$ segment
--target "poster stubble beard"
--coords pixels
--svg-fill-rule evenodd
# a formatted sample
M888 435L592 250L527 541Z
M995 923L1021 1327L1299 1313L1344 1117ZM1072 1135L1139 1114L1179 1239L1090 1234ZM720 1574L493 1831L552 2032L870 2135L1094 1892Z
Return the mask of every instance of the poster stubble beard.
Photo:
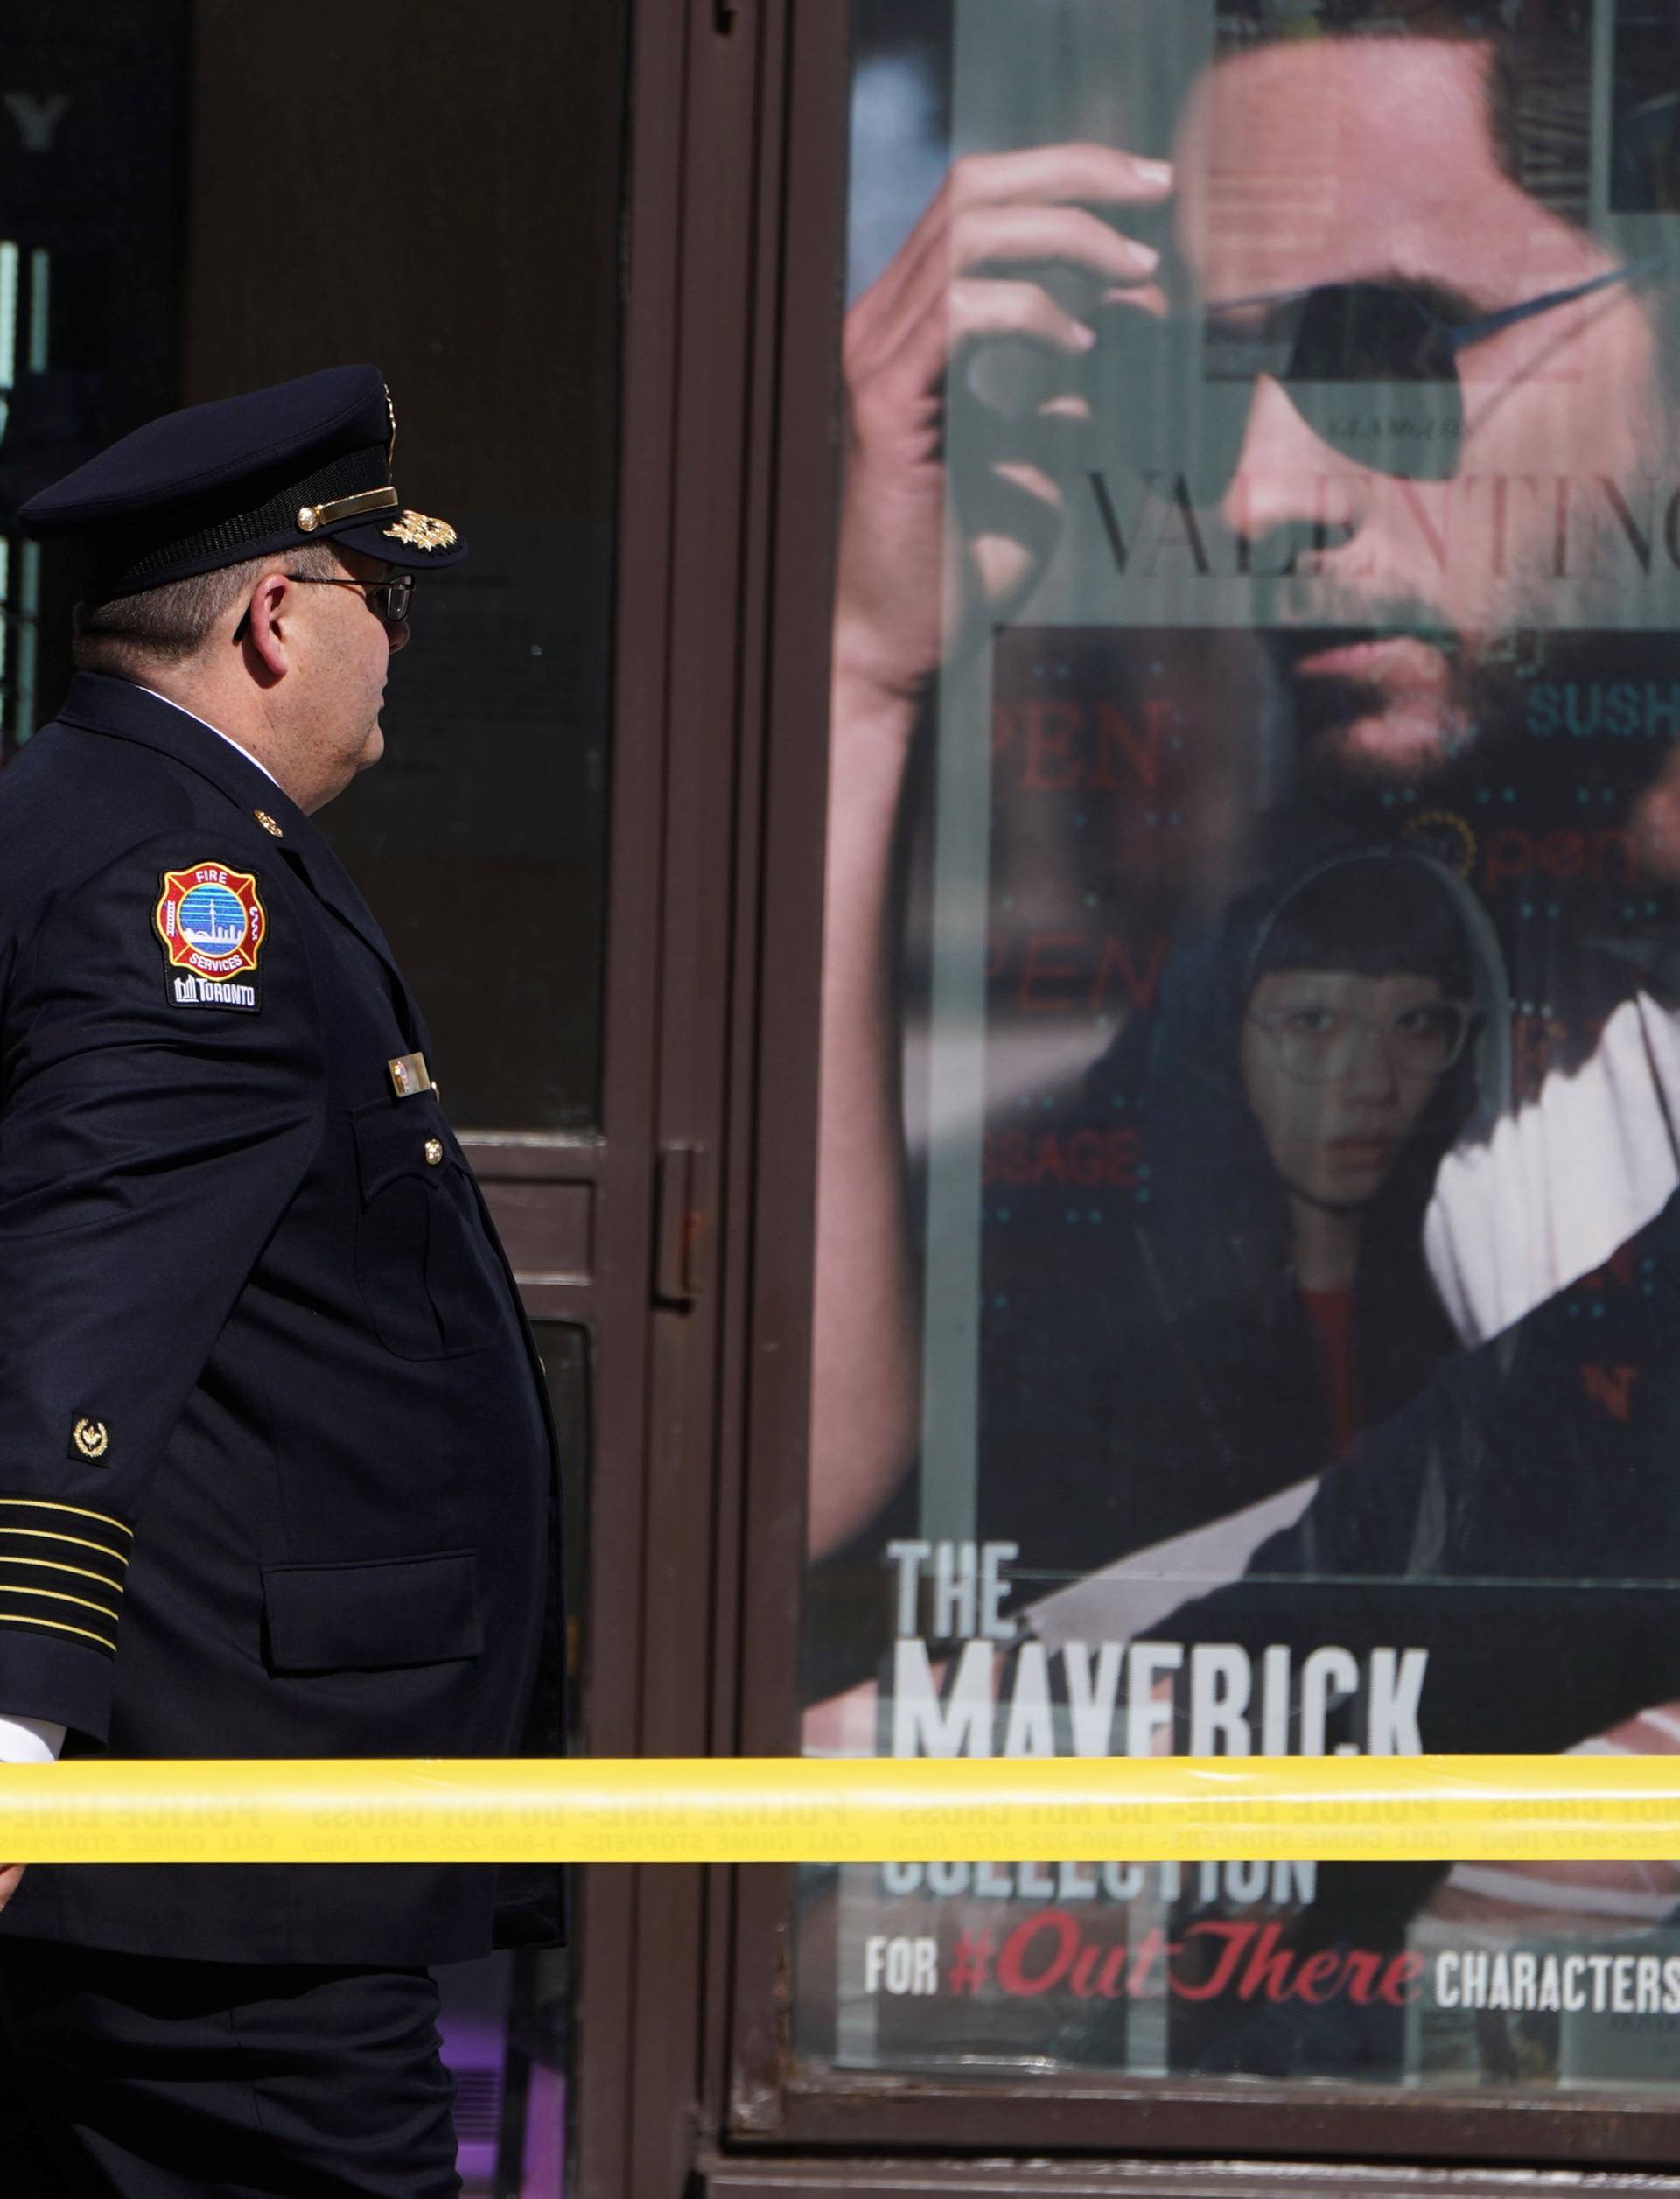
M1306 676L1300 667L1349 638L1346 630L1274 633L1265 638L1273 669L1290 709L1295 736L1295 798L1346 823L1387 837L1394 830L1396 804L1422 802L1451 809L1477 803L1491 788L1501 802L1535 827L1577 816L1584 782L1600 802L1606 795L1616 823L1634 824L1645 796L1674 774L1678 750L1673 739L1536 738L1529 722L1532 698L1543 686L1565 690L1583 704L1620 683L1680 689L1680 634L1581 627L1560 630L1534 624L1482 636L1433 636L1442 669L1434 717L1420 733L1418 697L1400 698L1378 677ZM1656 865L1670 876L1680 875L1680 844ZM1415 623L1396 630L1420 634Z

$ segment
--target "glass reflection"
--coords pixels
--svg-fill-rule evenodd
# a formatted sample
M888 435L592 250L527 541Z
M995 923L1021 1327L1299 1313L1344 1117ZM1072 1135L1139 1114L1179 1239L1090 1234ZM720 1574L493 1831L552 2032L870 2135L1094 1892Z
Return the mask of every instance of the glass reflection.
M858 23L859 181L845 355L849 424L836 599L807 1625L808 1747L857 1753L1237 1753L1673 1747L1677 1543L1664 1458L1680 1282L1680 822L1673 743L1680 726L1680 375L1662 72L1673 17L1640 0L1376 6L1365 0L954 2ZM1679 1884L1670 1866L1176 1873L1123 1859L1098 1872L942 1866L811 1879L800 1971L805 2050L841 2062L1112 2067L1443 2083L1670 2083L1680 2008Z

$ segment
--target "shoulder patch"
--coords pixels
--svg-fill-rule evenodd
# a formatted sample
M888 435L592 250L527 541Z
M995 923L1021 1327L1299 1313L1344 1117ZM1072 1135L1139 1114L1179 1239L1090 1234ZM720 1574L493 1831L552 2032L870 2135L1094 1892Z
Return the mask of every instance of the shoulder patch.
M267 919L256 877L208 860L184 870L164 872L153 922L164 952L171 1000L177 1005L220 1007L253 1012L260 1006L259 956L266 937Z

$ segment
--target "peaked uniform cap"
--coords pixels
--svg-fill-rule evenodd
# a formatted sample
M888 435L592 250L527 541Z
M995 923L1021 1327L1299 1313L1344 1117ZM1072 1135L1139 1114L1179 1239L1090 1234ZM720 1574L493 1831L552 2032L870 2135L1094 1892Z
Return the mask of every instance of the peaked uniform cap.
M92 600L106 600L325 539L402 569L430 570L454 564L466 547L449 523L402 508L390 480L395 419L383 378L372 366L341 366L243 395L176 411L140 427L29 501L18 515L18 527L34 538L77 540L88 561L86 592Z

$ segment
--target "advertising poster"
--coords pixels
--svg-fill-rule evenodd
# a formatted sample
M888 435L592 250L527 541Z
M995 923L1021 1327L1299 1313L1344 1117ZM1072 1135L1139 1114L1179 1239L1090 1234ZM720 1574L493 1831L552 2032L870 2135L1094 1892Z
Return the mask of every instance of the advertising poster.
M1665 0L858 0L824 972L824 1047L803 1676L806 1749L836 1756L1668 1752L1680 1746L1680 26ZM805 1872L795 1955L795 2047L807 2062L852 2069L1206 2076L1445 2087L1680 2086L1680 1865L1180 1866L1122 1855L1102 1866L913 1864Z

